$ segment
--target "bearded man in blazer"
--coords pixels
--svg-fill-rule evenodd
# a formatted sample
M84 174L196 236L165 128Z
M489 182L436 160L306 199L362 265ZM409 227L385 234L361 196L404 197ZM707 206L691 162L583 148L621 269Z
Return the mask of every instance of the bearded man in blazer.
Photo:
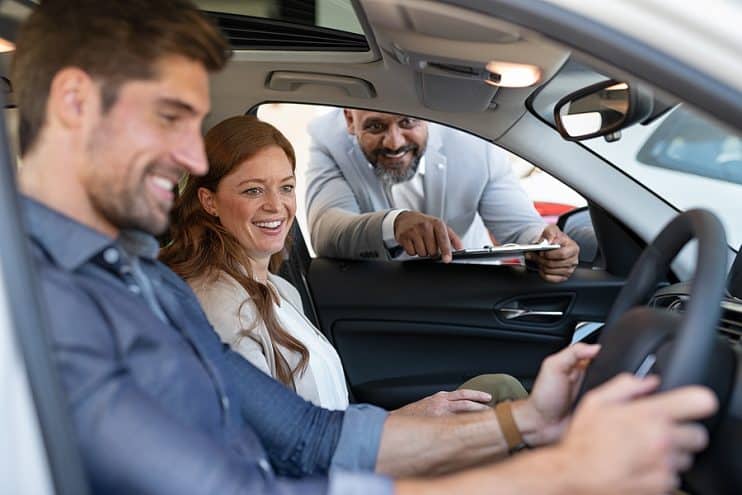
M368 111L336 109L312 121L308 129L312 140L307 177L307 211L313 247L320 256L354 259L393 259L402 254L425 256L441 255L443 261L450 262L452 249L477 248L494 243L534 243L544 239L562 245L559 249L532 256L545 280L556 282L567 280L578 263L579 246L555 225L547 225L539 215L509 166L505 152L486 141L460 131L407 116Z

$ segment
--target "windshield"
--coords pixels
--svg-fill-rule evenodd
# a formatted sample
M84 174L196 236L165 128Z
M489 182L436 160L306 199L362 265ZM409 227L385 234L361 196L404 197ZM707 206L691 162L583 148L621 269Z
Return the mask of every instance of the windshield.
M647 126L637 125L623 130L621 139L615 142L608 142L602 138L587 140L584 144L633 177L679 210L685 210L697 207L707 208L717 214L725 225L729 243L734 247L739 247L742 242L742 165L742 139L682 105L672 110L669 114Z
M741 137L682 103L648 125L635 125L621 131L621 138L611 143L602 137L581 141L584 145L636 180L680 211L698 207L709 209L718 215L724 224L730 245L736 249L742 245L742 145ZM553 123L553 106L557 99L572 90L609 78L571 60L560 73L534 100L533 109L544 119Z

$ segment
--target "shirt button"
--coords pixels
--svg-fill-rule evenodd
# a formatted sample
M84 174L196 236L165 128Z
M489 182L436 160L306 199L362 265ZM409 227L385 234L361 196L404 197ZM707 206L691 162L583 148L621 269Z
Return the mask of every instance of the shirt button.
M110 264L114 264L119 261L120 257L118 250L114 248L108 248L103 252L103 257L106 262Z
M141 288L138 286L134 284L132 284L128 286L129 291L135 294L140 294L141 292Z
M259 467L265 472L271 472L271 467L269 463L265 458L261 458L258 462Z
M229 401L228 397L224 396L222 396L221 399L221 403L222 407L225 411L228 410L230 403L229 405Z

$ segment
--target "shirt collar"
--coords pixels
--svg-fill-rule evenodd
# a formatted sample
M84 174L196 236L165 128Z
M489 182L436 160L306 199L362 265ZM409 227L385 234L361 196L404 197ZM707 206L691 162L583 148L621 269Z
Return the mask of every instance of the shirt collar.
M426 175L425 174L426 166L426 158L424 153L423 155L420 159L416 173L422 176Z
M121 246L130 256L137 257L149 260L155 260L159 252L159 243L152 235L138 230L122 230L120 235L118 241Z
M23 214L26 226L27 233L44 249L57 265L66 270L73 271L88 261L106 248L115 244L116 240L85 225L27 196L22 196ZM156 258L158 250L157 241L151 236L143 232L129 230L122 231L118 240L122 248L130 255L151 259Z
M57 265L66 270L74 270L115 242L112 238L90 228L57 211L52 209L33 199L26 196L22 197L23 210L28 234L44 249Z

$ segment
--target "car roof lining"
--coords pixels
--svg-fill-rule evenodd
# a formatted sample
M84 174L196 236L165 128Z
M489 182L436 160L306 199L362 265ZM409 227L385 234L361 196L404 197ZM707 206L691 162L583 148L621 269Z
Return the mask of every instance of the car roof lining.
M489 139L497 139L521 117L526 108L525 102L536 88L493 88L476 76L470 77L454 71L423 71L420 61L449 66L481 70L489 60L494 60L532 64L542 69L542 81L551 78L567 60L569 53L533 33L463 8L422 0L360 0L358 12L372 51L360 53L237 51L225 70L213 77L213 109L205 126L209 127L229 116L244 112L262 102L310 103L394 111L458 127ZM273 90L268 83L274 71L292 71L331 76L351 76L366 82L376 90L373 98L351 96L344 88L331 84L301 84L290 90Z

